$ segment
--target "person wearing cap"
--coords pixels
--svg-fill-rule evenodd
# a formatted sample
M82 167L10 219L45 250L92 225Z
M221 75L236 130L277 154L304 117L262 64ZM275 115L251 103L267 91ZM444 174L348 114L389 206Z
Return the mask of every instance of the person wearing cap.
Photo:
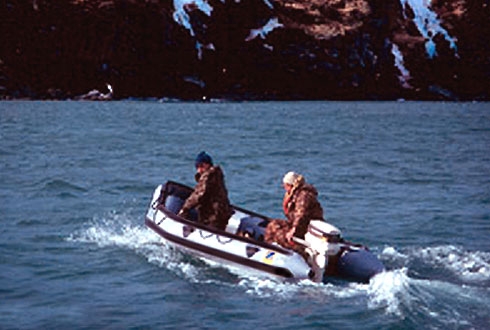
M186 200L178 215L183 217L187 217L190 210L194 208L198 213L198 222L223 230L225 230L233 211L228 198L228 193L225 185L223 172L219 166L214 166L210 155L203 151L197 155L195 163L197 172L196 177L197 183L191 195Z
M287 221L280 219L271 220L266 229L265 237L264 238L266 242L271 243L275 242L286 248L290 248L299 252L305 257L304 248L293 242L293 236L303 239L308 229L308 225L312 219L319 220L323 220L323 210L318 200L318 192L311 184L307 184L303 176L291 171L286 174L283 179L283 186L285 190L285 195L283 201L283 208Z

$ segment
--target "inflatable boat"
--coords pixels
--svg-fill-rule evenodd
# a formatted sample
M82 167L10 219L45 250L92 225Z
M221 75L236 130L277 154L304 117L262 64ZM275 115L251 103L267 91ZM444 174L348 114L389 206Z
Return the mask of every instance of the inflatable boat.
M192 193L193 189L177 182L169 181L164 185L159 185L155 190L146 215L145 224L170 245L188 252L217 262L246 268L249 272L275 277L298 280L308 279L317 282L326 282L332 279L342 279L360 282L369 282L370 278L384 270L383 264L367 247L345 241L336 227L322 220L311 220L305 240L295 239L295 244L303 244L308 256L308 261L293 250L286 249L278 245L264 242L265 230L270 218L233 205L234 212L229 220L225 231L210 227L197 222L197 212L192 209L186 219L177 215L187 197Z

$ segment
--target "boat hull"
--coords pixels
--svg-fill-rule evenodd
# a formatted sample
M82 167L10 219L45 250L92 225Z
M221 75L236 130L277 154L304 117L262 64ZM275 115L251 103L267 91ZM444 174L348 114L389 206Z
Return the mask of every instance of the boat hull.
M338 264L338 277L366 283L375 275L384 271L384 266L376 256L366 249L357 249L359 250L348 251L340 256Z
M207 231L191 226L182 228L182 232L187 231L195 231L201 237L193 241L189 237L183 238L182 236L173 234L166 230L165 226L158 225L147 217L145 224L157 233L168 243L173 246L184 249L186 252L218 262L225 263L231 265L244 267L253 272L285 278L308 278L308 273L309 269L306 264L299 262L299 266L293 271L288 267L284 267L284 262L273 262L273 257L281 253L275 249L260 247L255 244L240 242L234 242L228 237ZM223 248L218 248L214 246L217 241ZM288 254L281 259L292 257ZM296 258L296 263L301 260Z

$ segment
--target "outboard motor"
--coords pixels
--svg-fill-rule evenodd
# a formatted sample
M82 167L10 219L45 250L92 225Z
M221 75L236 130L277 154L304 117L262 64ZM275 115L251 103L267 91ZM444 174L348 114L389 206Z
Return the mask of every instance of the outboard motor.
M311 220L305 238L308 247L306 250L309 254L311 258L311 266L314 273L312 280L316 282L322 282L324 272L328 265L328 260L329 256L335 256L340 252L341 232L338 228L328 223L321 220Z
M309 263L313 273L311 279L315 282L322 282L326 271L328 276L332 275L365 283L369 282L370 278L384 270L384 266L379 259L366 248L362 246L350 244L342 239L340 230L334 226L321 220L312 220L305 235L304 245L307 246L306 250L310 256Z

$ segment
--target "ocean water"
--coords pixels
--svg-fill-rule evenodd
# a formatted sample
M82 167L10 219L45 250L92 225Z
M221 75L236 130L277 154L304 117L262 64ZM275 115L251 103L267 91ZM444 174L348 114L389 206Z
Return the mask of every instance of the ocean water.
M237 103L80 102L0 102L0 329L135 329L254 329L489 329L490 323L490 109L489 103L392 102L261 102ZM385 264L388 270L372 279L370 284L293 282L253 277L237 269L229 268L181 253L166 246L155 233L144 227L144 216L154 188L169 179L193 186L194 156L205 149L224 170L231 203L274 217L281 217L281 177L289 170L299 171L318 189L327 220L341 229L346 239L367 245Z

